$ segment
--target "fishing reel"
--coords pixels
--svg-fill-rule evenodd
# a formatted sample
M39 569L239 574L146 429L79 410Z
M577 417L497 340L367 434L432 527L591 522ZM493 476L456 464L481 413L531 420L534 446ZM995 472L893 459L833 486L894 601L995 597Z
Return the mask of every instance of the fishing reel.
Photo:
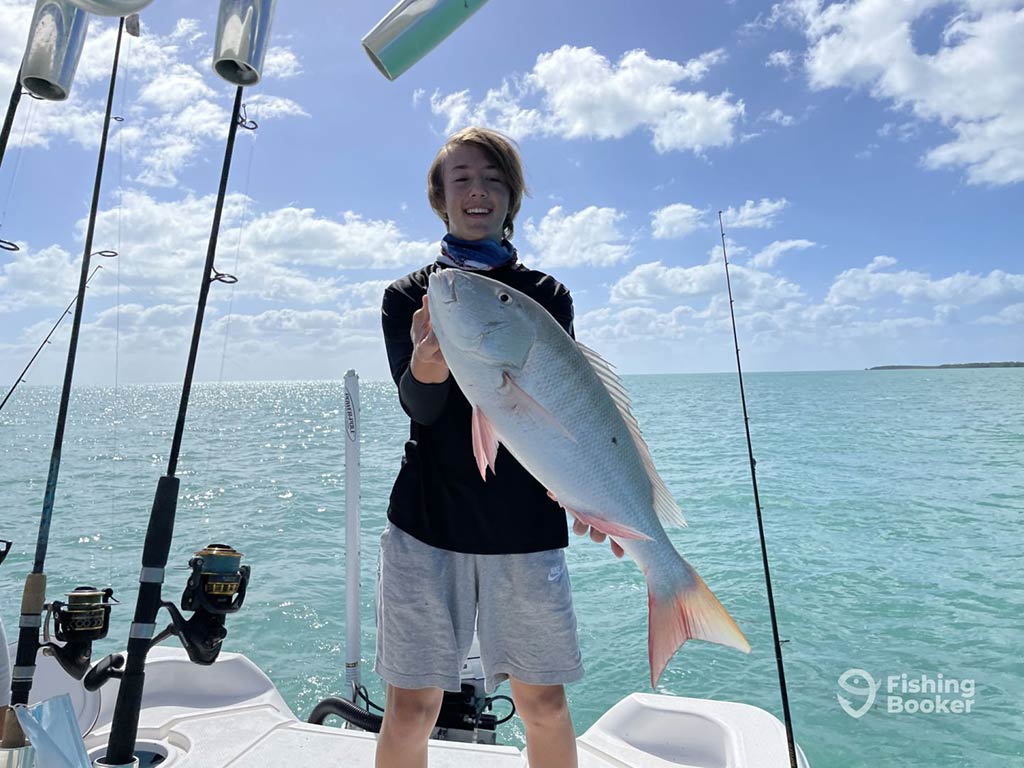
M181 609L194 614L187 620L173 603L166 601L160 603L171 614L171 624L150 641L150 649L172 635L178 637L192 662L202 665L211 665L216 661L227 633L225 626L225 616L242 608L251 572L249 566L239 566L243 554L224 544L209 544L189 561L190 574L181 599ZM97 663L85 677L84 685L87 690L96 691L111 678L121 678L125 658L123 654L111 654Z
M240 565L242 554L228 545L212 544L199 551L189 562L191 572L181 599L181 610L194 613L187 621L172 602L161 603L171 613L172 625L155 640L154 644L168 634L178 635L192 662L203 665L215 663L226 635L225 616L239 610L243 604L249 579L250 567Z
M44 606L46 611L43 630L43 643L41 647L44 654L54 657L65 671L79 681L85 676L91 661L92 642L106 637L109 627L111 609L118 601L113 598L113 590L109 588L99 590L90 586L82 586L69 593L67 602L55 601ZM64 645L52 642L50 636L51 619L53 623L55 639Z

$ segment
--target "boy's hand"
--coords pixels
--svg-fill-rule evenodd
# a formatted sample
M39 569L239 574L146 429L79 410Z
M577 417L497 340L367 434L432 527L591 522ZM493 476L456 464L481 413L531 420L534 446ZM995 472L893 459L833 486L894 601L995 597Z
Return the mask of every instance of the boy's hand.
M428 296L424 295L421 307L412 315L411 336L414 348L410 366L413 377L421 383L441 383L449 377L449 369L441 351L439 344L430 323Z
M606 538L606 534L585 524L577 519L573 523L573 532L580 536L585 535L589 532L590 537L594 542L599 543L603 542ZM620 545L612 538L610 544L613 554L618 558L623 557L624 551Z

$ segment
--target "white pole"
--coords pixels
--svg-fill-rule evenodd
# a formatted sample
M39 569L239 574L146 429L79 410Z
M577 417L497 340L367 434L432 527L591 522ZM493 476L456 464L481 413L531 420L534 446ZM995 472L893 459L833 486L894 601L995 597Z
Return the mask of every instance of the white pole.
M360 469L359 422L360 416L358 375L351 369L345 374L344 387L345 454L346 526L346 655L345 675L351 699L355 702L355 691L360 682L361 637L360 614L360 488L359 483Z

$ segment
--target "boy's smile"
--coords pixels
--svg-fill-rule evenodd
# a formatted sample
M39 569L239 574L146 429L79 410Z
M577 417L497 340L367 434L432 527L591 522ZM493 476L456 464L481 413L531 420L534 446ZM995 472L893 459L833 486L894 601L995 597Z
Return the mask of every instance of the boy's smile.
M500 169L481 148L471 144L462 144L454 149L445 160L443 172L446 211L448 218L448 230L453 236L466 240L492 239L499 242L503 239L504 225L508 210L510 194L508 186Z

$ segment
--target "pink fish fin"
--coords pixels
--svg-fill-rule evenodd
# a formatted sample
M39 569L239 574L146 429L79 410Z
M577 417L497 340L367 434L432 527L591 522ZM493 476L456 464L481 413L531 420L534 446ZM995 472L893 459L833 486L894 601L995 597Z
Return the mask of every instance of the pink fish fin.
M479 407L474 405L472 411L472 441L474 454L482 479L487 480L486 470L490 467L492 474L496 474L495 463L500 441L491 424L484 413Z
M583 523L605 534L616 538L636 540L651 540L651 537L631 527L605 519L589 513L584 513L567 507L563 504L565 510Z
M615 557L621 558L625 555L624 550L618 542L611 538L610 543L611 549Z
M669 660L687 639L698 639L730 646L746 653L750 653L750 646L739 627L693 568L684 559L683 564L688 572L675 591L657 598L648 583L649 619L649 658L652 688L656 687L657 683Z
M611 364L606 361L599 353L576 341L578 347L605 388L619 413L636 449L651 485L653 509L661 523L666 526L686 526L681 510L673 496L656 470L649 448L643 438L638 422L632 412L630 399L618 375Z
M503 383L499 391L511 399L512 405L531 415L535 420L547 423L558 431L566 438L576 444L576 439L556 417L519 385L509 372L503 370Z

